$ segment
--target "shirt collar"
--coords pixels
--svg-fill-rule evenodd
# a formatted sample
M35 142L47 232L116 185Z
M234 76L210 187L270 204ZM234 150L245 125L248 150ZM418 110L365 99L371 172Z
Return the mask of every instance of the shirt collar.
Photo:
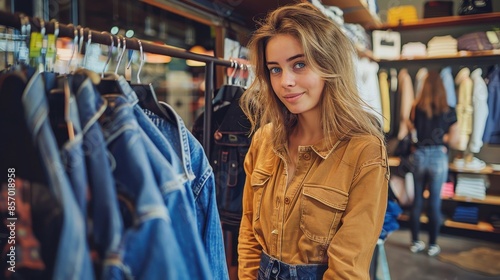
M327 159L341 142L342 140L334 136L332 136L332 141L333 145L328 145L328 142L324 139L317 143L313 145L303 146L299 146L299 151L303 152L311 150L315 152L318 156L324 159ZM281 147L275 148L272 150L278 155L285 155L287 149L286 149L284 145L279 146Z

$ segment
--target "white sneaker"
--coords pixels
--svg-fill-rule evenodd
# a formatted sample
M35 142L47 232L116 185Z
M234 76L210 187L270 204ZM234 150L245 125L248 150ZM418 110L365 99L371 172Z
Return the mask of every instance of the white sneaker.
M425 243L422 241L414 241L410 247L410 251L414 253L417 253L423 251L425 248Z
M427 253L429 256L434 257L432 256L437 256L441 251L440 246L435 244L434 245L430 245L428 250Z

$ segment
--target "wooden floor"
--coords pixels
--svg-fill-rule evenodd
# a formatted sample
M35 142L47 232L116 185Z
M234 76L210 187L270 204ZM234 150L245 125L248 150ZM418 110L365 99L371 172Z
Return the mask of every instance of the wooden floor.
M485 280L500 279L500 276L494 277L487 276L465 270L457 266L443 262L435 257L430 257L424 252L415 254L409 251L410 233L409 229L404 227L389 236L385 243L385 247L391 278L391 280L403 280L407 279L416 280ZM500 250L500 236L498 242L491 242L476 238L446 234L441 234L438 239L438 244L440 245L443 252L455 253L472 249L476 247L484 246L498 250ZM421 237L425 243L427 239L427 232L423 231ZM377 279L381 280L387 279Z

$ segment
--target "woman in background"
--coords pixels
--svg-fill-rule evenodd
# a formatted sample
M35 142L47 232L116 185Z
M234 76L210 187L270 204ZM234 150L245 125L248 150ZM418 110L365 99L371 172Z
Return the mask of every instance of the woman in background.
M419 239L420 223L420 216L422 212L424 201L423 193L426 185L429 190L428 206L429 228L429 246L427 252L429 256L436 256L441 252L437 239L442 222L441 211L441 186L446 182L448 174L448 149L447 145L453 139L449 137L455 135L457 116L454 108L448 106L445 88L439 72L431 70L424 81L422 89L413 105L409 125L416 147L414 154L414 181L415 195L410 217L411 234L412 242L410 249L414 254L425 250L425 243Z

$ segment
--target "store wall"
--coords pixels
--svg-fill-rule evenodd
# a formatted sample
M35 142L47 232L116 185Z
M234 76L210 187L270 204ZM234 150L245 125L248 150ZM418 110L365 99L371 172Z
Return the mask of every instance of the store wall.
M423 18L424 10L424 4L429 0L377 0L379 13L378 14L382 21L385 22L388 9L392 7L400 6L405 5L412 5L416 7L417 11L418 18ZM458 10L460 6L462 0L453 0L454 4L453 5L453 9L454 15L458 15ZM500 12L500 0L491 0L493 7L493 12Z

